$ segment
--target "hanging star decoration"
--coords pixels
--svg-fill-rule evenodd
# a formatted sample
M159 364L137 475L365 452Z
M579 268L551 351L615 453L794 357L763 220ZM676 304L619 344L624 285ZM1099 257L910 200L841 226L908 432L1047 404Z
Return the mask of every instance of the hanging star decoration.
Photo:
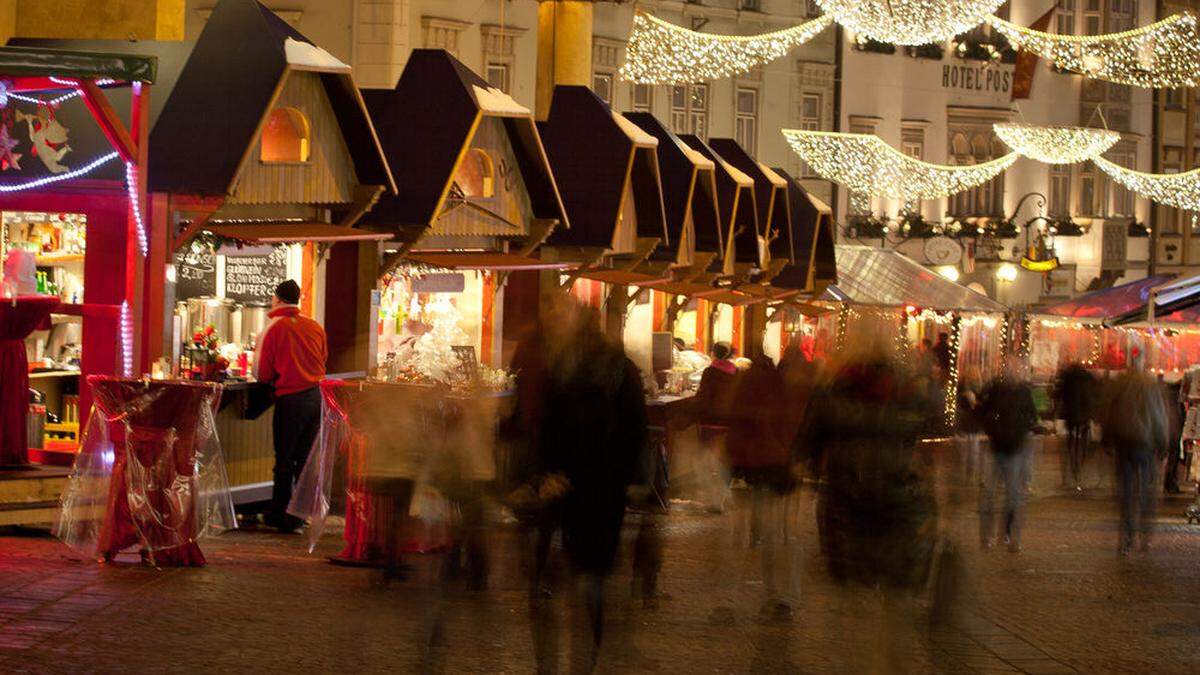
M810 40L833 22L831 17L823 16L787 29L751 36L707 34L687 29L639 11L635 13L632 32L626 49L626 60L618 71L624 80L639 84L686 84L724 78L744 73L784 56L793 48Z
M987 182L1006 169L1018 158L1017 153L1010 153L998 158L977 164L959 166L934 164L915 159L895 150L876 135L787 129L782 132L796 154L823 178L845 185L852 195L901 199L935 199L959 193Z
M1075 127L1058 127L1011 123L997 123L992 126L996 134L1008 147L1026 157L1050 164L1068 164L1090 160L1102 154L1120 140L1120 133L1112 130Z
M1156 203L1192 211L1200 211L1200 168L1181 173L1167 174L1145 173L1121 166L1101 157L1093 159L1094 164L1116 182L1128 189Z
M1087 77L1146 88L1172 88L1196 85L1200 80L1200 40L1196 16L1190 12L1183 12L1149 25L1123 32L1090 36L1058 35L1023 27L993 16L986 20L1016 48L1036 53L1052 62L1060 69L1081 74Z
M19 141L11 137L9 133L9 128L7 124L0 123L0 171L5 171L11 169L16 170L20 170L19 161L23 155L14 151Z
M977 26L996 10L1006 0L816 0L823 11L856 36L893 44L914 46L942 42Z

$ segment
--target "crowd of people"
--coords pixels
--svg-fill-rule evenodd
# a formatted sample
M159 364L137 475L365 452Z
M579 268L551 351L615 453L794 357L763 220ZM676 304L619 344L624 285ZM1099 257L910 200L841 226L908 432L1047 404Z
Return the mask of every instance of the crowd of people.
M554 672L560 653L569 653L574 670L590 672L605 642L607 583L619 561L624 532L630 531L633 593L646 608L665 598L658 581L663 564L664 520L673 504L693 501L712 513L730 513L738 551L755 550L762 567L761 619L789 622L800 607L800 544L794 531L794 495L804 488L815 492L818 541L813 543L831 580L847 590L866 589L880 602L883 619L872 670L901 670L917 597L931 598L930 621L952 617L962 561L943 517L937 466L946 455L956 458L955 490L978 490L979 543L987 550L1001 540L1009 552L1020 553L1024 505L1031 479L1031 436L1043 424L1024 365L1014 357L989 381L967 368L958 377L956 446L947 452L943 422L951 354L945 333L905 357L891 345L842 350L834 360L816 364L797 348L786 349L778 363L763 355L737 359L729 344L718 342L685 413L654 429L647 415L648 379L616 343L604 337L596 312L562 296L514 354L516 401L500 423L496 479L443 491L458 507L457 525L446 553L448 577L465 564L469 589L487 588L484 502L492 503L518 526L522 560L528 575L529 610L539 672ZM1056 382L1056 414L1066 425L1065 475L1078 483L1095 444L1108 449L1120 480L1120 553L1148 549L1162 459L1170 439L1164 397L1156 380L1132 371L1103 383L1075 365L1065 368ZM705 460L675 467L666 437L688 431L696 441L692 452ZM401 544L387 547L389 578L404 578ZM396 528L414 495L410 482L396 489ZM559 650L562 626L571 627L571 649ZM713 598L721 598L723 569L713 573ZM731 610L719 603L709 621L726 621ZM560 615L565 606L575 613L566 621ZM714 555L715 565L736 564ZM564 563L569 575L551 573Z

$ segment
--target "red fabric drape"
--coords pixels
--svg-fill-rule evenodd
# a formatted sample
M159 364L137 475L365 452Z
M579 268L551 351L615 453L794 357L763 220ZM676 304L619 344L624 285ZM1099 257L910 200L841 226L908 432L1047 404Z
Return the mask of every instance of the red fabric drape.
M36 296L25 296L14 299L0 300L0 466L11 465L23 465L28 463L28 443L26 421L29 397L28 363L25 348L24 339L44 322L52 310L60 304L56 297Z

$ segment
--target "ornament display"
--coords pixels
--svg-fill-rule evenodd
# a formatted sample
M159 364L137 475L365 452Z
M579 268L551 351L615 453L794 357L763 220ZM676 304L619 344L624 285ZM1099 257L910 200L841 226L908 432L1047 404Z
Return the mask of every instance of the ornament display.
M833 22L831 17L823 16L787 29L750 36L707 34L683 28L638 10L635 14L631 35L626 50L626 60L619 70L622 79L639 84L686 84L724 78L744 73L782 57L793 48L810 40Z
M1015 152L980 164L958 166L933 164L910 157L896 150L875 135L786 129L783 134L795 152L815 171L824 178L846 186L851 193L865 196L902 199L935 199L952 195L973 188L990 180L1010 166L1018 156Z
M996 10L1006 0L815 0L823 11L856 36L899 45L922 45L945 41L978 25Z
M69 133L67 128L60 123L49 106L42 104L34 114L17 111L14 118L19 122L26 122L32 147L32 154L40 159L51 174L67 173L71 168L61 162L71 149L67 142Z
M993 16L986 18L990 25L1003 35L1015 48L1032 52L1052 62L1057 68L1081 74L1087 77L1146 88L1172 88L1196 85L1200 80L1200 36L1195 15L1185 11L1149 25L1118 33L1095 35L1067 35L1053 34L1023 27Z
M1010 123L998 123L993 125L994 132L1009 148L1026 157L1050 164L1068 164L1090 160L1102 154L1120 140L1120 133L1112 130L1075 127L1057 127Z
M1156 203L1192 211L1200 211L1200 168L1181 173L1165 174L1146 173L1123 167L1101 157L1093 159L1094 164L1116 182L1128 189Z

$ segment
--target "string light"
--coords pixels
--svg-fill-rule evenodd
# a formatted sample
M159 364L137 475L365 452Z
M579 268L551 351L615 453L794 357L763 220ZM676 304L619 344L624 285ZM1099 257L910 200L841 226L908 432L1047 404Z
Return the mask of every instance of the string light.
M1015 152L980 164L958 166L933 164L910 157L896 150L875 135L784 129L783 134L795 152L822 177L845 185L851 192L876 197L903 199L935 199L948 196L970 189L987 182L1006 169L1018 158Z
M873 40L901 45L922 45L945 41L978 25L1006 0L817 0L817 4L840 24L858 36L864 36Z
M136 225L136 231L140 252L143 257L148 255L148 244L138 189L136 167L133 162L126 162L126 187L130 206L133 211Z
M1056 127L1011 123L995 123L993 128L997 136L1014 151L1026 157L1050 164L1070 164L1089 160L1102 154L1120 140L1120 133L1112 130L1075 127Z
M685 84L725 78L744 73L782 57L795 47L808 41L832 23L831 17L823 16L787 29L751 36L706 34L684 28L639 11L635 15L631 34L626 50L626 60L619 70L622 79L639 84Z
M1115 181L1130 190L1156 203L1194 211L1200 210L1200 168L1181 173L1169 174L1158 174L1146 173L1123 167L1101 157L1093 159L1094 164Z
M1053 62L1058 68L1082 74L1092 78L1147 88L1172 88L1195 85L1198 81L1200 57L1200 36L1195 15L1183 12L1146 26L1123 32L1090 36L1052 34L1023 27L993 16L986 20L1017 49L1033 52Z
M134 334L132 317L127 300L123 300L120 309L120 323L123 373L125 377L133 377L133 354Z
M947 376L944 393L944 411L946 427L951 430L955 427L957 412L957 391L959 383L959 355L961 346L962 330L961 322L956 316L951 324L949 339L949 360Z
M113 152L100 157L81 167L67 172L52 175L21 183L7 184L0 184L0 193L10 193L33 189L79 177L89 173L97 168L118 157L118 153Z

